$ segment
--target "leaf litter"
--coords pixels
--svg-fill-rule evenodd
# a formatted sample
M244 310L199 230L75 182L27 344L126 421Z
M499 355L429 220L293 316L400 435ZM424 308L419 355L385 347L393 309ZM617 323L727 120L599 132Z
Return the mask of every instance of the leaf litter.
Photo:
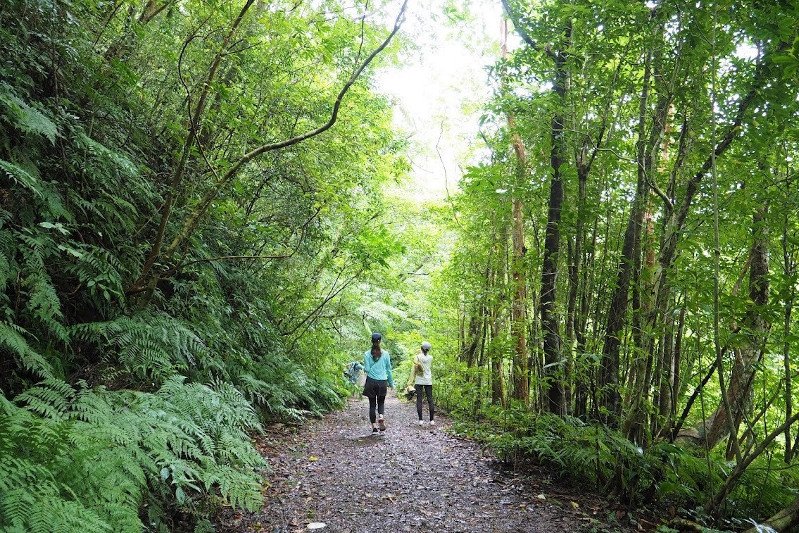
M595 494L582 492L578 487L556 485L545 470L510 471L474 442L453 436L447 430L452 421L439 415L434 426L418 426L414 403L402 401L390 394L386 401L386 432L372 437L366 398L351 398L345 409L295 428L281 425L271 427L255 442L270 464L264 491L264 504L258 512L248 513L225 508L215 518L216 531L235 532L299 533L314 530L340 533L405 532L429 531L438 533L475 532L617 532L621 533L650 530L639 522L634 525L617 521L618 509Z

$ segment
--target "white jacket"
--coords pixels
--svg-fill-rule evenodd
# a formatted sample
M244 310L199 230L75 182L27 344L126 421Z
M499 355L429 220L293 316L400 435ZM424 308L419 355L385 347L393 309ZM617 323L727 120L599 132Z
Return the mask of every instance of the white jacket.
M418 363L421 364L423 371L420 373L417 369L414 384L419 385L433 385L431 365L433 359L431 355L425 355L422 351L414 358L414 364Z

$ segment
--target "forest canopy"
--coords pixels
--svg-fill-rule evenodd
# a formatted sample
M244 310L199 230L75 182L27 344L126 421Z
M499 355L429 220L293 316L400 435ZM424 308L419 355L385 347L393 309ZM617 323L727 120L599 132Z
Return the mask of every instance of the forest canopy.
M504 27L487 78L492 94L482 109L475 149L456 188L435 201L419 201L408 194L415 146L393 120L394 104L375 83L378 71L403 63L417 47L402 28L412 4L178 0L8 0L0 6L0 529L4 531L132 531L211 530L215 508L258 509L269 465L250 440L268 423L297 423L339 407L351 391L342 378L343 364L361 356L372 331L381 331L400 377L409 373L411 355L423 338L436 346L436 397L458 422L455 431L480 440L508 462L536 461L633 506L672 507L701 525L741 531L758 522L783 532L799 524L799 415L794 408L798 334L795 313L799 224L795 158L799 109L799 6L788 1L741 3L502 1ZM422 15L455 26L477 15L469 4L450 3Z

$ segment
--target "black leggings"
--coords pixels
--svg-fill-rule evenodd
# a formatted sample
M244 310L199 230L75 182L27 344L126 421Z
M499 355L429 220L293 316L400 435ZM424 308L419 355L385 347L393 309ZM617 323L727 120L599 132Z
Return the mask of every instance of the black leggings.
M434 421L434 404L432 391L433 387L432 385L423 385L415 384L416 396L416 402L417 412L419 420L422 420L422 392L424 391L427 401L429 409L429 419Z
M375 423L377 418L376 415L376 410L380 415L384 415L384 408L386 395L381 396L369 396L369 417L371 423Z
M375 380L371 377L367 377L364 387L363 394L368 397L370 406L369 411L370 422L374 424L377 418L375 411L381 415L384 415L384 406L387 393L387 380Z

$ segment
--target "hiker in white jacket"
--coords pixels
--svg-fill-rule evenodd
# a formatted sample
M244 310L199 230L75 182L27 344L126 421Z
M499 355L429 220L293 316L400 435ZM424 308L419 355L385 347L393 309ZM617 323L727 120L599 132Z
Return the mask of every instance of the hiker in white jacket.
M429 421L430 425L434 425L434 405L432 389L433 387L432 372L431 368L433 358L429 353L431 346L430 342L424 341L421 345L420 353L414 359L414 371L415 373L414 386L416 393L416 403L419 425L424 425L422 409L423 397L423 392L427 400L429 411Z

